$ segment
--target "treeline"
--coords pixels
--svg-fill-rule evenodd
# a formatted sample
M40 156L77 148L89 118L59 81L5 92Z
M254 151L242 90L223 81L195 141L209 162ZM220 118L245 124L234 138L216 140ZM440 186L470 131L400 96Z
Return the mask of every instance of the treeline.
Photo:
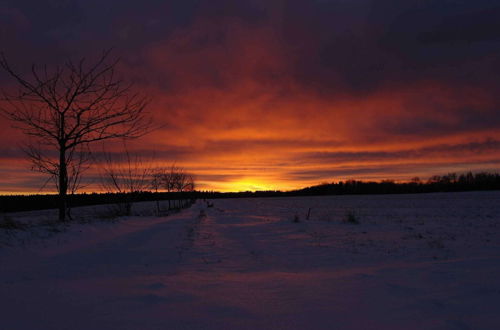
M234 192L230 193L210 192L198 192L198 198L234 198L257 197L276 197L299 196L330 195L369 194L392 194L415 193L448 192L492 190L500 190L500 174L496 173L481 172L477 173L468 172L461 174L451 173L441 176L435 175L424 181L417 177L413 178L408 182L397 182L390 180L385 180L378 182L351 180L342 181L334 183L325 183L301 189L286 192L278 191Z
M470 191L493 190L500 190L500 174L484 172L476 173L469 172L462 174L451 173L442 176L436 175L431 177L426 181L422 181L416 177L409 182L399 183L390 180L386 180L379 182L371 182L351 180L335 183L326 183L290 192L294 195L326 195L349 194L390 194L413 193L447 192Z
M161 192L139 191L141 192L123 193L85 193L68 195L68 205L70 208L84 206L108 204L113 204L118 205L131 200L135 202L154 201L163 200L171 202L171 208L180 207L187 201L191 200L194 196L193 193L185 192ZM59 203L58 195L18 195L0 196L0 212L12 212L36 210L53 209L58 207Z
M376 194L428 193L437 192L479 191L484 190L500 190L500 174L484 172L476 173L469 172L462 174L451 173L441 176L432 176L426 182L414 177L410 182L399 183L389 180L378 182L371 182L350 180L333 183L326 183L297 190L285 192L281 191L231 192L227 193L208 191L193 191L191 186L189 191L177 191L157 192L145 191L122 193L106 193L76 194L68 196L68 206L73 207L106 204L116 204L121 203L125 200L131 200L135 202L150 201L170 201L169 206L175 207L184 201L192 201L198 199L269 197L309 196L320 195ZM19 195L17 196L0 196L0 212L9 212L57 208L58 204L58 195Z

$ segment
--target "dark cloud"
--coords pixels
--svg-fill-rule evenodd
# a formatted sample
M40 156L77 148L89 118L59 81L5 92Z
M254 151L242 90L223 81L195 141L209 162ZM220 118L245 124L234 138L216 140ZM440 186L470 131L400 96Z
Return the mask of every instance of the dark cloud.
M292 1L286 12L285 34L287 42L294 49L295 61L295 77L306 85L327 93L336 93L347 90L353 93L369 92L383 85L393 85L429 79L453 83L458 79L463 82L483 82L485 77L499 70L498 59L494 54L500 49L498 42L499 6L492 1L405 1L386 0L382 1L335 1L313 2Z
M32 50L39 50L44 57L54 53L75 55L96 52L103 48L114 47L126 57L135 58L144 46L167 41L175 31L193 26L203 21L212 22L205 33L189 41L194 51L210 47L215 43L228 45L227 33L228 21L234 19L231 24L245 24L253 28L265 26L274 31L276 43L280 43L290 62L289 72L300 85L327 93L336 93L347 90L353 93L370 91L384 84L399 84L409 81L429 79L455 83L459 79L465 82L481 83L500 68L499 60L494 54L500 50L500 6L494 1L483 0L474 2L458 0L438 1L355 0L311 1L300 0L288 1L275 0L267 1L189 0L185 1L131 0L112 2L72 0L34 1L8 1L0 2L0 14L6 18L3 29L23 31L20 35ZM21 49L7 44L3 49L8 53L16 53ZM213 75L212 84L220 83L220 76ZM222 63L207 62L208 66Z
M403 118L385 118L385 120L380 120L379 127L384 129L385 133L403 136L441 136L453 133L461 133L494 130L500 128L500 113L497 108L483 109L478 110L473 107L441 108L434 106L426 108L425 115Z

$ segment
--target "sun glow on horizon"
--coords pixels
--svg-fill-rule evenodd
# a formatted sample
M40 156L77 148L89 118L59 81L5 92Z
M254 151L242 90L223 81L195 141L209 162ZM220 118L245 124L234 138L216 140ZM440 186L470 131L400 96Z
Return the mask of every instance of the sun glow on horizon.
M218 186L216 190L223 192L234 192L257 191L264 191L275 190L279 189L276 186L256 180L245 179L243 180L234 181L232 182L222 183Z

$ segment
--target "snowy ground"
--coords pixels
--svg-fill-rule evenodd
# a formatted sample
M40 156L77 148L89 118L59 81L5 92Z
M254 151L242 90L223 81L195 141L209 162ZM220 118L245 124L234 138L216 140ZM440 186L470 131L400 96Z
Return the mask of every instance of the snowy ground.
M500 329L500 192L476 192L414 195L348 196L215 200L213 208L200 201L189 209L167 217L148 216L124 218L117 222L94 222L63 227L51 226L34 227L25 232L0 232L0 329L304 329ZM16 219L45 222L53 216L53 211L10 215ZM83 208L74 212L88 219L101 208ZM344 223L347 212L353 212L360 224ZM145 203L139 206L144 212L153 208L152 204ZM310 220L305 220L310 207Z

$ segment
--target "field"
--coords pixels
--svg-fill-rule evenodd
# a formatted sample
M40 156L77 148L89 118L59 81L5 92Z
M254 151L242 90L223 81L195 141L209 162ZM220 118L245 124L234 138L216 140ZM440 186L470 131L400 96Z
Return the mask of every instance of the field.
M0 230L0 329L371 329L500 329L500 191L490 192L442 193L407 195L345 196L199 200L190 208L169 216L157 217L153 215L154 203L142 203L135 208L142 216L96 221L97 215L105 213L105 206L80 208L72 211L82 220L69 226L47 224L55 213L50 211L9 214L10 218L26 223L46 223L23 230Z

